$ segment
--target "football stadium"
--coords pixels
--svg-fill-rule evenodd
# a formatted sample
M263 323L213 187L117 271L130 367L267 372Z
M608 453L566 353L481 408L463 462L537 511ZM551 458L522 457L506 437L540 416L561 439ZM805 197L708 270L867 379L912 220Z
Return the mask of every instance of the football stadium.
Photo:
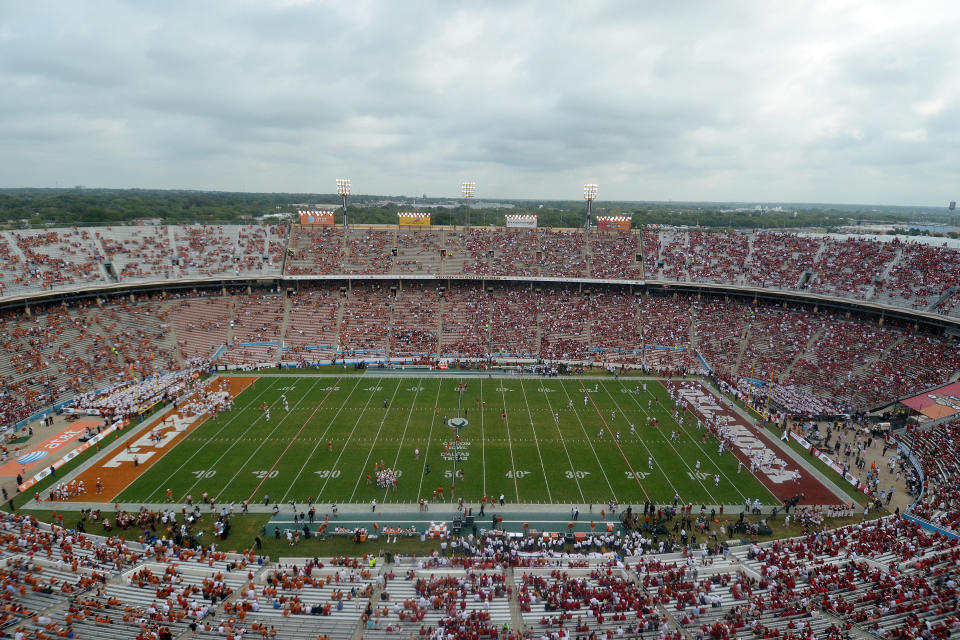
M184 1L0 2L0 640L960 640L960 218L956 206L960 156L960 3L941 0L595 2Z
M762 637L864 637L878 628L956 633L951 569L957 558L956 462L942 455L956 436L957 312L960 252L929 243L808 233L711 231L633 226L601 217L587 229L538 228L535 214L501 227L433 226L428 212L399 217L397 225L345 225L331 212L308 212L293 224L82 227L0 232L4 347L2 416L24 445L7 444L4 472L19 482L5 518L6 625L30 634L104 638L165 637L397 637L462 626L456 637L579 635Z

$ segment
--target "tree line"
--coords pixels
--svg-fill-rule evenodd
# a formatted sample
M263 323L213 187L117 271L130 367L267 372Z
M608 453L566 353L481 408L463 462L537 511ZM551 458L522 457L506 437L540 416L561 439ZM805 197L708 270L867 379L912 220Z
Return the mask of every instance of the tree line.
M0 224L8 228L77 225L83 226L130 224L139 219L159 219L166 223L230 223L253 222L268 214L293 213L303 205L335 208L337 223L343 220L336 194L219 192L124 189L75 189L0 189ZM849 205L800 205L762 210L746 206L736 207L720 204L640 203L594 202L594 215L631 215L633 227L654 224L724 228L819 228L832 230L841 226L869 224L897 224L906 229L918 222L960 226L960 217L945 209L894 207L880 208ZM466 224L504 226L506 214L528 213L537 214L539 227L579 227L585 224L585 204L581 201L540 201L512 200L502 202L513 207L476 209L463 206L430 208L433 225ZM397 212L418 209L417 203L444 202L440 200L358 195L351 197L348 210L351 223L395 224ZM389 198L389 204L375 204Z

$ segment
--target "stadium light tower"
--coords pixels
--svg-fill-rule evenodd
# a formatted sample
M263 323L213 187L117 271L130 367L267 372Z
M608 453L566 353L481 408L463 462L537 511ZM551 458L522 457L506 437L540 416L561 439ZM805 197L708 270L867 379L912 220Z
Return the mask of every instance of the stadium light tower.
M598 192L598 185L594 183L584 184L584 198L587 204L587 209L585 225L585 229L589 231L591 224L592 202L596 197Z
M476 189L476 182L471 181L467 182L461 182L460 186L462 195L465 200L466 210L466 226L470 227L470 201L473 197Z
M351 179L336 179L337 187L337 192L339 196L341 196L343 203L343 215L344 217L343 224L345 231L348 227L347 212L347 198L351 192Z

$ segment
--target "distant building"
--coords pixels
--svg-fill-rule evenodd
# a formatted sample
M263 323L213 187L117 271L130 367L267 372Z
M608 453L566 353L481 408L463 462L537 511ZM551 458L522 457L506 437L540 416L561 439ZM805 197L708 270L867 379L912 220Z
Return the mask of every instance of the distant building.
M470 202L469 207L473 209L514 209L516 205L509 203L502 203L483 201L477 201L475 202Z

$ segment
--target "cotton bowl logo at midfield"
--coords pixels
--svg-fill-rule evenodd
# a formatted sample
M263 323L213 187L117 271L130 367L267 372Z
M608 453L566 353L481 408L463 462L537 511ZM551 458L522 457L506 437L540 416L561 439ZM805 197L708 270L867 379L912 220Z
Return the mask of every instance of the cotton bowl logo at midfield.
M454 418L450 418L447 422L448 426L452 427L456 429L460 429L468 425L468 420L459 416Z
M40 450L35 450L37 451L32 451L17 459L18 464L28 464L39 461L49 455L48 451Z

